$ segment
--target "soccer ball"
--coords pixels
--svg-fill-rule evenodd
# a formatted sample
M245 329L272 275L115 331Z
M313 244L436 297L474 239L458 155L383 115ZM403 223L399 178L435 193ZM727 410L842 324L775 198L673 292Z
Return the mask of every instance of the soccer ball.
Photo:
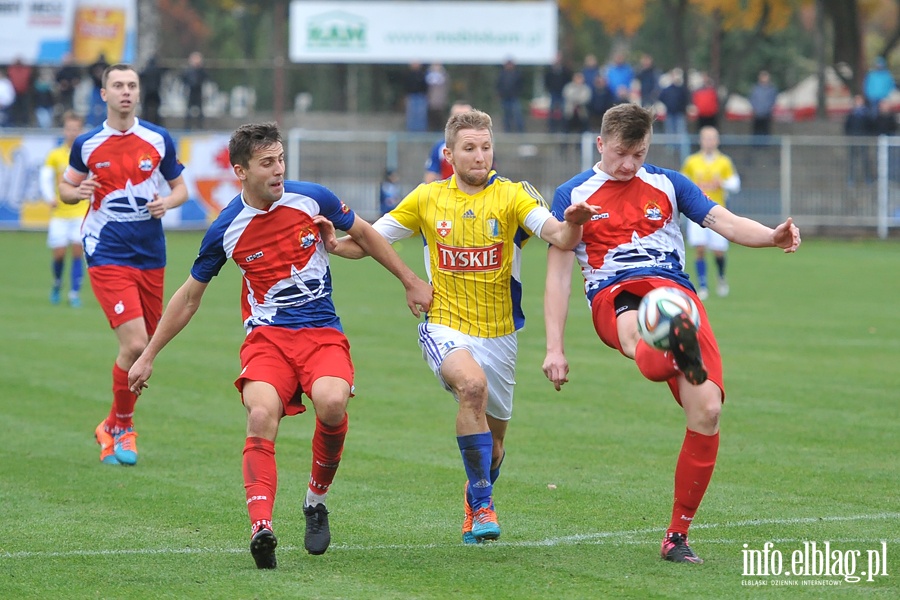
M699 330L700 324L700 318L697 306L687 294L678 288L670 287L661 287L652 290L642 298L638 308L638 332L644 341L655 348L662 350L669 350L669 332L672 319L681 314L686 314Z

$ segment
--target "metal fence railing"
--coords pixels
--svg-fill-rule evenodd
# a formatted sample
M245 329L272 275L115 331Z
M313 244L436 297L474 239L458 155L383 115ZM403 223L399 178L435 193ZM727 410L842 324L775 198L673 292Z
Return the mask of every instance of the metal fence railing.
M762 137L722 135L720 149L733 159L742 181L742 190L729 198L729 210L772 226L791 215L807 235L849 235L886 237L900 233L900 137L787 136ZM425 159L440 134L355 130L310 130L295 128L285 131L288 178L316 181L330 188L366 219L379 217L379 189L386 167L399 172L401 188L408 193L423 180ZM594 134L510 134L495 132L495 157L497 172L513 180L528 180L551 202L556 187L598 161ZM47 154L58 142L58 132L46 130L2 130L0 138L0 229L45 228L50 210L41 199L37 176ZM192 197L168 227L204 228L238 187L227 159L228 130L174 133ZM697 147L695 137L655 134L647 162L677 170L686 154Z
M790 215L809 234L850 231L886 238L891 230L900 227L900 137L778 136L763 137L722 135L721 150L732 158L742 179L742 191L729 197L729 210L773 226ZM287 136L288 177L315 181L329 187L366 219L378 217L378 188L386 166L398 170L403 188L409 192L422 180L426 156L436 139L434 134L414 134L387 132L333 132L292 129ZM495 159L498 172L514 180L528 180L550 201L557 186L598 161L594 135L495 134ZM655 134L647 161L666 168L678 169L685 155L696 148L696 139L667 134Z

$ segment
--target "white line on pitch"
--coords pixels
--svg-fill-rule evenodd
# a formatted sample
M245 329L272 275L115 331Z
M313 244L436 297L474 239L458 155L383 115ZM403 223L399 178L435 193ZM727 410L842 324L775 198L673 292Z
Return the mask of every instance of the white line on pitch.
M622 531L581 534L536 540L523 540L510 542L496 541L484 547L539 547L565 545L610 543L614 545L637 545L651 543L647 540L630 539L637 536L658 535L663 531L658 527ZM57 558L123 555L232 554L248 552L246 548L221 548L199 547L195 548L170 548L148 549L45 551L0 552L0 559L27 558ZM881 513L869 515L810 517L783 519L756 519L718 523L700 523L692 526L692 530L740 528L768 525L788 525L885 520L900 520L900 513ZM332 551L412 550L448 547L445 543L426 544L388 544L364 545L335 544L328 548ZM880 538L835 538L828 541L836 543L875 543L884 541L894 544L900 540ZM747 540L715 539L704 539L702 543L722 544L743 543ZM782 538L768 541L775 543L796 543L808 540L805 538ZM304 550L298 546L280 545L279 550L286 552Z

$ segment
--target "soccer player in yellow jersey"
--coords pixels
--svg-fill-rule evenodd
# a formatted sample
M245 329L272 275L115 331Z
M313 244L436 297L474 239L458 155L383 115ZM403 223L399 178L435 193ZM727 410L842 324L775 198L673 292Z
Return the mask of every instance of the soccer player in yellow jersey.
M553 218L539 192L527 182L512 182L493 171L492 117L482 111L472 110L451 116L446 126L444 155L455 171L451 177L419 186L373 225L391 243L417 234L425 238L426 268L435 294L425 322L419 324L419 341L425 360L446 389L452 393L459 403L456 424L457 439L467 476L463 542L472 543L499 538L500 530L491 495L504 455L504 438L511 415L517 351L516 331L525 324L520 305L522 289L519 279L521 246L533 234L562 249L572 249L581 239L581 226L598 211L584 203L576 203L566 211L564 222ZM351 240L343 237L332 252L348 258L360 258L364 252Z
M84 120L74 112L68 111L63 116L63 143L49 153L40 171L40 189L43 198L51 207L48 235L48 244L52 252L52 262L53 284L50 295L50 302L57 305L60 301L63 271L67 249L71 247L70 287L68 298L69 305L76 308L81 306L80 293L83 276L83 253L80 230L81 225L88 208L89 201L85 199L75 204L66 204L61 202L58 195L58 183L62 174L68 166L70 150L75 138L82 132Z
M706 126L699 131L700 151L691 155L686 159L681 172L697 185L712 200L725 208L729 193L739 193L741 185L740 178L730 158L719 151L719 133L714 127ZM701 300L707 300L708 290L705 251L707 247L714 253L718 276L717 294L725 298L729 292L725 271L726 264L725 255L728 248L728 240L711 229L701 226L688 219L687 226L688 243L696 249L696 267L698 278L698 295Z

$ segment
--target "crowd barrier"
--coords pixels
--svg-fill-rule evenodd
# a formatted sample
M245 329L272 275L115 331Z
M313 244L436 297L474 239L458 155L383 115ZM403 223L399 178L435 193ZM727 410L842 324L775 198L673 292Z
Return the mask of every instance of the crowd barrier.
M763 137L722 135L721 150L732 157L742 181L741 192L730 197L728 206L732 211L773 226L790 215L807 234L847 231L886 238L900 226L900 137L773 136ZM315 181L328 187L367 220L379 217L379 187L386 168L398 171L402 189L408 192L422 181L426 156L440 135L387 132L320 131L293 129L284 132L289 178ZM595 134L507 134L497 131L495 135L495 164L500 174L514 180L528 180L551 202L556 187L580 171L590 168L598 159ZM170 229L203 229L241 189L229 163L227 145L230 131L198 133L173 133L190 195L184 206L167 213L163 224ZM3 130L0 134L0 229L45 229L49 216L49 205L40 198L38 172L48 152L60 142L58 132ZM655 134L647 162L677 170L686 154L696 150L696 137Z

